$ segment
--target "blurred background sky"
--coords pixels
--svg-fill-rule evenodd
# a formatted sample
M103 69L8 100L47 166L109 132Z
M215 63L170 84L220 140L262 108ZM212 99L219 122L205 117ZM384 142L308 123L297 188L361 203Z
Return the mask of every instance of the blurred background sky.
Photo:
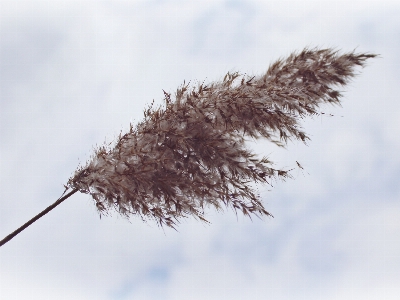
M63 186L78 166L90 158L93 148L106 140L110 142L122 131L143 118L143 107L154 99L156 104L162 104L163 89L173 93L183 80L216 81L232 70L257 75L266 71L270 63L304 47L333 47L344 52L370 52L380 54L381 58L369 59L367 67L357 69L358 75L344 90L343 108L323 107L323 111L334 115L305 120L303 124L312 139L308 146L294 142L285 151L263 141L250 144L259 155L268 155L280 167L292 168L298 160L306 170L292 170L294 179L259 188L265 207L275 217L250 220L229 210L223 213L209 209L206 214L212 225L206 225L191 219L184 220L178 228L178 232L136 219L126 220L116 215L100 219L90 196L78 193L0 248L0 299L180 299L308 299L400 299L400 98L400 3L396 1L74 1L61 0L34 1L0 1L0 240L55 201L64 190Z

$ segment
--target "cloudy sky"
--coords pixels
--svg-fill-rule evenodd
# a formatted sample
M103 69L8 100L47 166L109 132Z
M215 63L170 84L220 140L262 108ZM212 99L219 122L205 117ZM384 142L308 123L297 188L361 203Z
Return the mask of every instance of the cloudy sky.
M303 124L312 139L309 144L291 143L285 151L262 141L250 144L255 152L269 156L280 167L293 167L298 160L306 170L293 170L294 179L259 188L265 207L275 217L252 221L230 211L218 213L211 209L206 212L211 226L188 219L179 224L178 232L136 219L126 220L117 215L100 219L90 196L78 193L0 248L0 299L234 299L364 299L398 299L400 276L400 103L399 99L400 67L400 5L394 1L320 1L71 1L61 0L35 1L0 1L0 240L56 200L63 191L63 186L79 165L86 162L95 146L111 140L142 118L144 106L154 99L157 104L162 102L164 90L172 92L185 80L216 81L231 70L254 75L264 73L272 61L308 46L334 47L343 51L370 52L380 54L380 58L369 60L366 68L357 70L360 75L345 89L342 108L325 107L324 111L335 115L306 120Z

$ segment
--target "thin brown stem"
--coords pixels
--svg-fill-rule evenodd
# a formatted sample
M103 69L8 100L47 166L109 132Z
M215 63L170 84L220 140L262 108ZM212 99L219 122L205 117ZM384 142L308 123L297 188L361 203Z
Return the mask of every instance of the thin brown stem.
M77 189L73 189L73 190L64 196L60 198L54 203L48 207L40 213L13 232L0 241L0 247L9 241L29 226L40 218L42 217L49 212L68 198L78 191Z

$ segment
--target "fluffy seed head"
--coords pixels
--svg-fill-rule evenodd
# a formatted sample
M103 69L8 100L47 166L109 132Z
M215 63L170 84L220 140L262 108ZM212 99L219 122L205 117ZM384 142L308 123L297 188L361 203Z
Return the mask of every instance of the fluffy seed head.
M282 147L292 138L306 142L309 138L298 123L303 117L318 114L320 103L340 104L341 93L333 87L347 84L354 75L355 66L364 66L367 59L375 57L375 54L357 54L353 52L340 55L332 49L305 49L299 53L294 52L285 59L281 59L270 65L266 73L259 76L250 77L235 73L227 73L222 81L192 86L185 82L177 90L173 98L165 90L165 107L153 108L153 104L144 110L144 119L134 128L131 124L130 131L120 136L112 149L102 145L95 152L91 160L83 167L79 167L68 182L67 186L92 196L100 213L105 214L113 207L123 216L139 215L144 220L152 218L162 225L173 227L181 217L192 216L204 221L204 209L209 205L218 209L227 206L246 215L271 216L251 187L251 183L269 183L274 179L290 177L289 170L275 169L267 157L259 159L245 146L245 137L264 138Z

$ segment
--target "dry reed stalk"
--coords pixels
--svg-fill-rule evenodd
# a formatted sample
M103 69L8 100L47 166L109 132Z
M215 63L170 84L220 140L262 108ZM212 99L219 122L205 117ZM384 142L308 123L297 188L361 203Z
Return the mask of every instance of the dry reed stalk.
M72 190L72 194L78 191L91 195L100 214L106 214L113 208L124 216L139 215L143 220L154 219L161 225L174 227L181 217L192 216L206 222L204 208L211 205L220 210L224 205L240 211L245 215L270 216L249 183L269 183L274 179L290 177L289 170L276 169L272 168L273 163L266 158L258 159L245 144L245 137L264 138L280 146L285 146L289 140L294 139L306 142L309 138L299 124L299 120L307 116L319 114L319 105L325 103L340 105L341 94L334 86L345 86L354 75L355 66L364 66L367 59L378 55L365 53L357 54L353 52L340 55L332 49L305 49L299 53L294 52L285 59L280 59L273 63L264 75L251 77L233 73L227 73L222 81L193 87L184 82L177 90L173 100L170 93L165 92L165 107L154 108L152 103L144 112L144 120L134 128L131 123L130 132L119 136L115 146L111 148L104 146L98 148L89 162L83 167L79 167L69 180L66 187Z

